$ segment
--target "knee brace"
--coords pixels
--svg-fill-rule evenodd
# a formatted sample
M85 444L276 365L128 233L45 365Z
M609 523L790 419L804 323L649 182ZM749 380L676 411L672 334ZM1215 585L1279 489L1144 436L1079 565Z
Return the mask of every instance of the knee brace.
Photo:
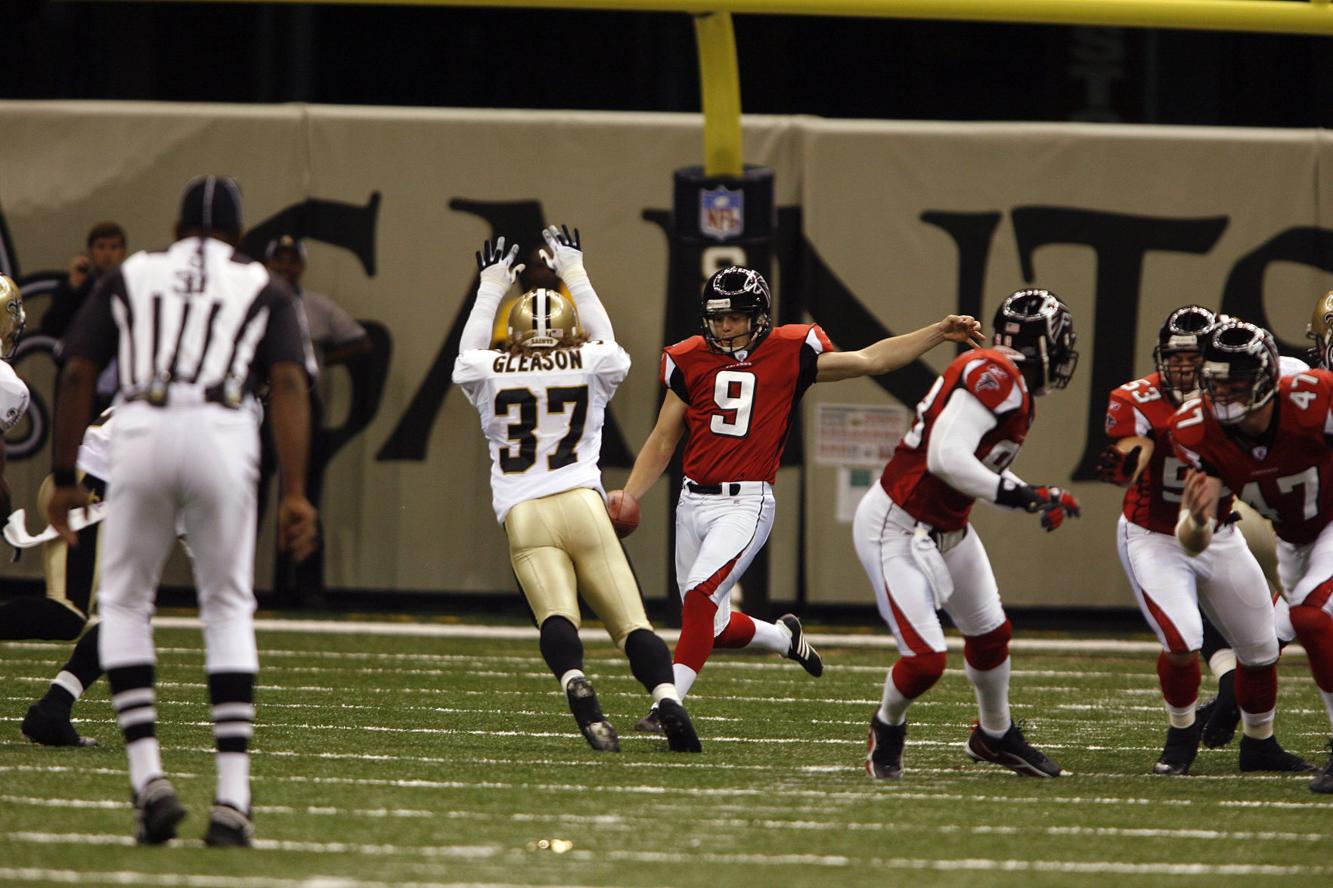
M892 679L895 687L905 698L914 699L929 690L943 674L946 664L946 654L942 652L933 652L901 657L892 667Z
M966 662L976 670L987 671L1001 665L1008 657L1008 644L1012 636L1011 621L1007 618L1000 626L980 636L964 637L964 654Z

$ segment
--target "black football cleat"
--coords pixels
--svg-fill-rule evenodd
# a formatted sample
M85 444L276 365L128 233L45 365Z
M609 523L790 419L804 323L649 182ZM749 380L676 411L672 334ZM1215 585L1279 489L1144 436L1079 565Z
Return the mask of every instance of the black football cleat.
M800 620L794 614L787 614L779 617L779 622L789 630L791 635L791 645L784 657L797 661L812 677L821 677L823 670L822 658L806 639Z
M1169 727L1163 751L1157 762L1153 766L1153 774L1165 776L1183 776L1189 774L1189 769L1197 755L1201 730L1201 721L1196 718L1195 722L1188 728Z
M578 676L571 680L566 688L567 701L583 735L593 749L598 751L619 752L618 735L613 727L605 718L591 683L585 676Z
M1234 695L1234 670L1226 673L1219 679L1217 697L1197 709L1196 718L1202 723L1201 738L1203 745L1209 748L1220 748L1230 743L1234 736L1241 717L1240 711Z
M135 800L136 830L136 842L142 845L160 845L176 837L176 826L185 818L187 812L180 802L172 785L165 777L160 776L150 779Z
M1022 776L1037 778L1050 778L1062 776L1068 773L1039 750L1027 743L1018 725L1014 722L1002 737L994 738L984 732L979 725L975 725L965 747L966 753L975 760L989 762L1009 768Z
M701 752L701 743L687 712L679 701L665 698L658 703L656 711L662 729L665 734L671 751L696 753Z
M1319 770L1313 764L1283 749L1274 736L1261 740L1242 735L1239 746L1239 770L1243 772L1263 771L1280 772L1313 772Z
M659 714L657 706L653 706L648 713L635 724L635 731L649 733L663 733L663 726Z
M30 706L21 725L21 731L24 736L35 743L56 747L93 747L99 745L95 739L81 736L73 726L69 716L69 711L39 701Z
M231 805L215 803L211 811L210 822L203 838L204 843L211 847L252 847L254 838L254 828L250 817Z
M902 756L905 743L906 723L895 726L882 722L877 713L872 717L868 736L865 768L868 775L873 779L895 780L901 778L903 772L902 763Z
M618 735L613 726L604 719L580 726L581 732L593 750L601 752L620 752Z
M1328 763L1319 772L1309 785L1311 792L1323 794L1333 794L1333 738L1329 738L1327 746L1329 753Z

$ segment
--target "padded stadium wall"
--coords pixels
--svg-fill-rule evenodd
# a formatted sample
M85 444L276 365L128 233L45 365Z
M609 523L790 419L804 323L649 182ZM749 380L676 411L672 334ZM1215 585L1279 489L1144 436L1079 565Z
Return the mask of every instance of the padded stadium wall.
M490 512L487 457L474 410L448 382L451 337L465 317L475 283L474 249L496 232L534 247L537 225L564 222L582 229L589 271L635 367L613 404L605 473L608 488L620 485L656 414L669 247L665 231L673 169L700 162L702 121L698 115L0 101L6 141L0 156L0 196L10 260L35 293L64 269L92 223L108 217L125 225L134 251L168 244L180 184L199 173L230 173L243 183L248 223L269 232L296 225L310 235L307 287L328 293L355 316L385 325L393 342L387 380L372 421L342 445L327 468L324 508L330 588L514 594L504 537ZM746 117L745 157L776 169L779 212L776 290L786 312L820 322L842 349L862 346L878 334L907 332L961 308L988 320L1002 296L1028 283L1051 288L1073 306L1081 363L1070 388L1039 400L1035 425L1014 469L1029 481L1070 485L1085 507L1084 518L1046 536L1033 519L978 506L974 515L1009 604L1125 608L1133 603L1116 559L1113 536L1121 492L1088 480L1109 388L1149 371L1157 327L1168 309L1193 301L1271 325L1289 353L1299 353L1312 300L1333 284L1333 195L1324 187L1333 146L1326 132L1101 125L907 123ZM816 462L815 412L820 404L913 406L955 352L942 347L893 377L816 386L806 398L794 444L805 456L780 472L778 520L771 543L773 600L855 605L873 600L837 510L840 469ZM673 493L663 482L644 500L644 526L626 543L649 599L668 596L667 530ZM43 430L24 425L7 471L17 505L30 508L50 457ZM49 359L34 353L18 367L47 406L54 376ZM324 382L330 426L346 418L349 383L337 369ZM40 577L37 557L7 568L6 577ZM271 543L260 546L259 586L267 585ZM177 557L166 581L187 583L186 565ZM32 329L47 299L29 298Z

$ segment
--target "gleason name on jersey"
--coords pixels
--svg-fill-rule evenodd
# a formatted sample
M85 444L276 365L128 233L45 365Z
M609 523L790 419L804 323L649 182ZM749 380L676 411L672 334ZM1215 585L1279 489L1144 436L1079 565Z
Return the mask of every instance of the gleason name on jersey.
M516 354L503 353L496 357L492 367L494 373L514 373L559 370L578 370L583 368L583 355L579 349L556 349L549 353Z

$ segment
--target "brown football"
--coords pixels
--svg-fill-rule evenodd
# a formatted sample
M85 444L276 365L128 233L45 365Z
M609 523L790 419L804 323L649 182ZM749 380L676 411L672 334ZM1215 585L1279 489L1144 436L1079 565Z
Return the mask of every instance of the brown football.
M636 499L620 489L609 493L607 505L609 515L617 536L623 538L629 536L640 524L640 510Z

